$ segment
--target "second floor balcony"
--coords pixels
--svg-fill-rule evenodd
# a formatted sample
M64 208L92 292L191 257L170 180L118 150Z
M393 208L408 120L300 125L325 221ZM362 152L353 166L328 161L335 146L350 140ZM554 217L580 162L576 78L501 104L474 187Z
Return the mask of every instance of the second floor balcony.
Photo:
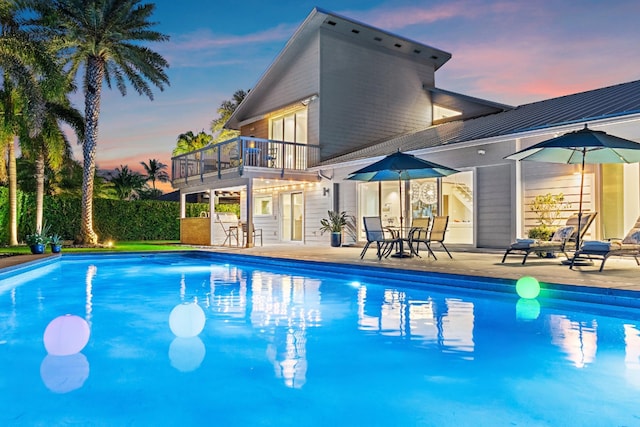
M195 151L172 157L172 180L188 179L197 176L201 178L206 175L217 174L220 179L224 171L236 169L241 176L246 168L265 168L280 171L282 176L287 171L304 171L320 162L320 153L319 146L242 136L216 144L212 144Z

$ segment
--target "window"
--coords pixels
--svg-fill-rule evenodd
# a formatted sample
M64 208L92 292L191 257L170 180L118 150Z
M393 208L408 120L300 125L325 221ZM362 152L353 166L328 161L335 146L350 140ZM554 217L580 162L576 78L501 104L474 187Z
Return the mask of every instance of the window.
M460 116L462 113L458 111L434 104L433 107L433 121L436 121L449 118L451 117Z
M276 117L270 120L270 139L281 141L303 143L303 144L307 143L307 108L288 113L288 114Z
M272 215L272 196L254 196L254 215L258 216L263 215Z

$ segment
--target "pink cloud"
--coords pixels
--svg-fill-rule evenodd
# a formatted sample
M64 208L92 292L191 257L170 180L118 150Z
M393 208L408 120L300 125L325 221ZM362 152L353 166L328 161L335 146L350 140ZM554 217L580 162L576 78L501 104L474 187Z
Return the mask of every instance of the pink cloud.
M621 51L631 51L635 49L631 41L598 38L593 40L587 37L579 41L565 41L543 36L535 36L512 40L495 40L491 43L464 43L456 47L454 56L436 76L440 86L444 82L457 88L464 87L465 93L511 104L520 104L583 91L632 80L631 76L637 73L637 60L620 61L620 52L610 49L611 45L618 46Z

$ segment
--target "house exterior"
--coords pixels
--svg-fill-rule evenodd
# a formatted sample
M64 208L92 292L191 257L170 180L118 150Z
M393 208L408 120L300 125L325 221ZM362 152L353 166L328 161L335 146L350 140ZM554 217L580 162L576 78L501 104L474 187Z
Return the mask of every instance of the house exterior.
M261 230L264 243L328 244L329 236L319 234L320 219L330 210L346 211L353 219L353 232L344 236L343 243L351 245L364 240L362 216L379 215L390 225L396 224L403 206L406 217L448 215L450 219L447 242L476 247L503 248L536 223L527 205L538 194L563 193L568 204L566 216L577 210L579 179L575 166L543 163L518 163L504 158L532 144L585 126L640 142L640 81L514 107L483 100L437 88L434 73L450 59L451 54L317 8L312 11L232 116L226 126L240 131L240 138L173 158L173 187L180 190L182 207L188 194L208 193L213 207L216 194L223 191L241 192L241 220ZM637 164L588 165L583 208L599 213L590 237L621 237L640 214L640 176ZM345 180L351 172L400 150L461 171L451 176L406 182L401 201L397 182L365 183ZM220 242L216 235L216 215L200 219L186 219L182 208L182 220L209 232L200 244ZM247 233L246 246L253 246L252 233Z

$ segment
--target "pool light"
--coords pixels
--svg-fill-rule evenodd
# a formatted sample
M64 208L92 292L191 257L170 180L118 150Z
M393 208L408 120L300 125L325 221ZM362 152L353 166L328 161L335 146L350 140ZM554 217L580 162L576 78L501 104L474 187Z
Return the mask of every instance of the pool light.
M69 314L57 317L50 322L46 328L44 334L43 339L46 350L50 355L57 356L66 356L78 353L85 347L88 342L90 335L90 329L86 320L78 316Z
M517 280L516 285L516 291L518 295L522 298L529 299L534 299L539 295L540 291L540 286L538 280L533 277L529 276L524 276Z
M188 338L197 336L203 329L205 324L205 314L201 307L197 303L193 302L194 303L183 303L174 307L170 314L169 321L170 329L177 337Z

